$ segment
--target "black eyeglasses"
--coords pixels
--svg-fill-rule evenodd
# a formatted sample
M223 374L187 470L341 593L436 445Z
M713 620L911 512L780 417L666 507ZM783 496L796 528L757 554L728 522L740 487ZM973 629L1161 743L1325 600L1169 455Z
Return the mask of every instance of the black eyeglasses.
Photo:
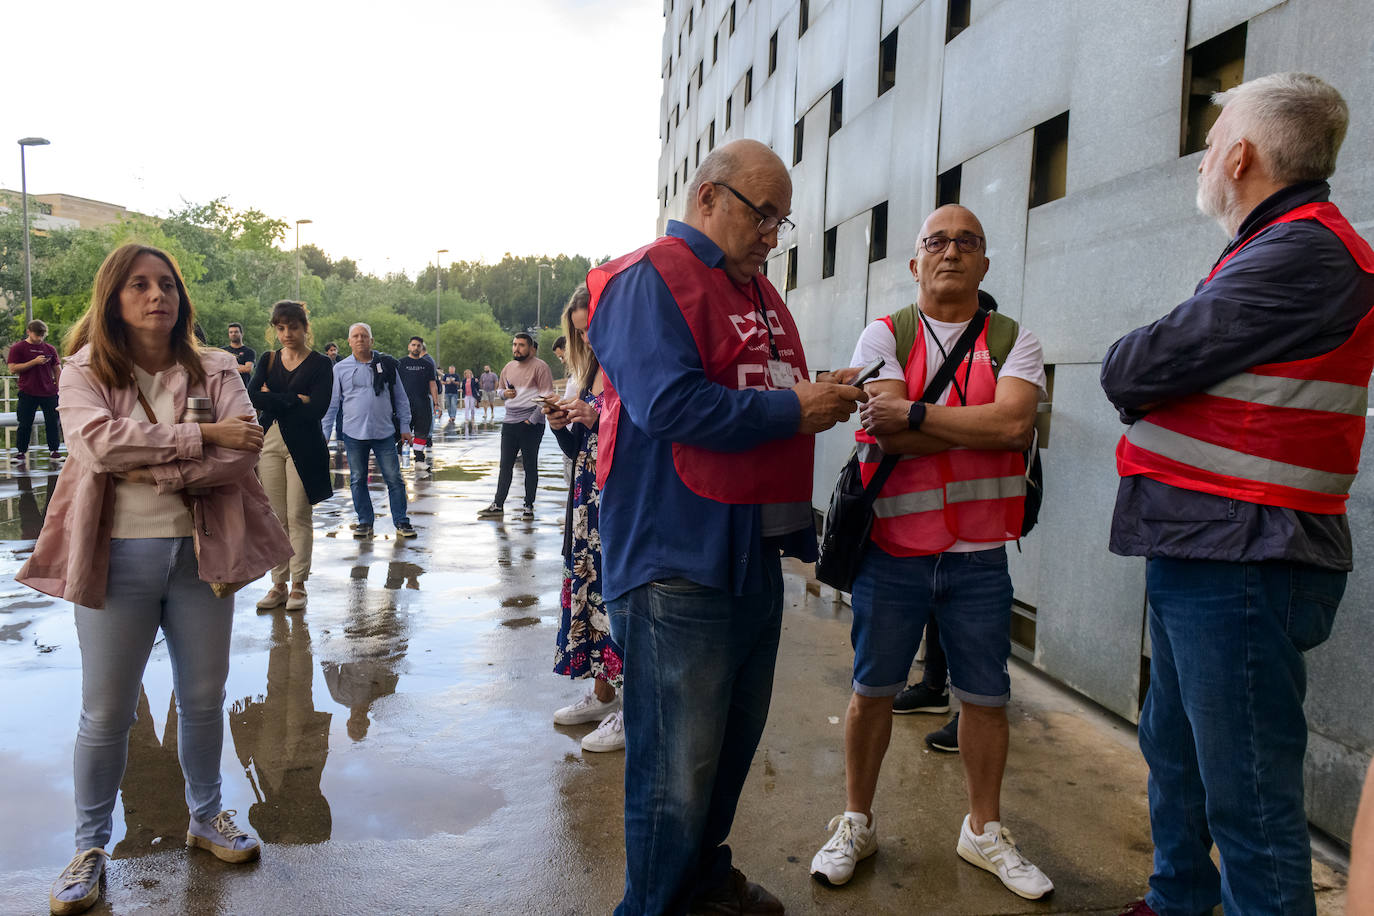
M983 245L985 240L981 237L976 235L965 235L954 238L936 235L923 238L918 241L928 253L937 254L944 252L952 241L955 245L959 253L972 253L978 251Z
M796 228L794 223L785 217L778 217L767 214L738 191L724 182L713 181L712 184L723 187L729 191L739 200L755 212L761 218L756 228L760 235L767 235L776 229L780 235L788 233Z

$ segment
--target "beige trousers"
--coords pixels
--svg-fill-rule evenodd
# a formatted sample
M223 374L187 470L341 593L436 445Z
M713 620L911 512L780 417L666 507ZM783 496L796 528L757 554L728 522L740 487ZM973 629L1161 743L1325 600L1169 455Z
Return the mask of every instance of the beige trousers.
M272 569L273 583L285 583L289 577L292 582L301 583L307 580L310 572L313 542L312 509L297 471L280 433L280 425L275 422L266 434L258 466L260 478L275 514L285 530L294 551L290 560Z

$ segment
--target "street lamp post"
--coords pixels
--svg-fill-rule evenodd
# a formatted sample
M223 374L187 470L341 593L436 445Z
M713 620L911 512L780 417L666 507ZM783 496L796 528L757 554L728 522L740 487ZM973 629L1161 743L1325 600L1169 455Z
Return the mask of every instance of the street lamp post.
M301 219L295 221L295 231L296 241L295 248L296 260L295 297L298 302L300 298L300 285L301 265L299 245L299 227L303 224L312 224L312 219Z
M546 262L542 262L537 265L537 301L536 324L536 344L538 341L539 333L542 328L542 271L549 268L552 279L553 269L553 265Z
M17 141L21 147L21 189L24 236L25 284L25 324L33 321L31 271L30 230L27 202L26 168L25 155L26 147L33 146L48 145L50 141L39 137L27 137Z
M439 249L436 253L436 320L435 343L435 355L436 367L441 363L440 327L441 323L440 311L442 284L442 268L440 262L440 255L448 253L448 249Z

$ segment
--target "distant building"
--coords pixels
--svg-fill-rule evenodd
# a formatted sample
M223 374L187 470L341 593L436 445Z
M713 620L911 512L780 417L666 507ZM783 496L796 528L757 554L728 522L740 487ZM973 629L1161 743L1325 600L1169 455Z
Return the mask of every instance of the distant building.
M60 193L39 195L30 193L29 198L29 210L35 229L40 231L76 228L96 228L117 222L125 217L139 215L121 205ZM19 210L22 204L20 191L0 189L0 210Z
M1333 182L1334 197L1358 232L1374 230L1374 117L1373 18L1362 0L663 0L658 228L685 213L685 189L699 162L719 143L748 136L769 144L792 169L794 233L768 262L767 272L795 315L813 368L846 367L863 326L912 302L915 290L907 268L920 222L938 203L963 202L982 218L992 265L984 285L1011 317L1024 321L1043 341L1053 408L1040 425L1047 498L1037 530L1009 554L1017 599L1011 637L1018 657L1133 722L1149 685L1143 561L1110 555L1106 545L1117 483L1112 451L1123 428L1097 385L1100 359L1117 336L1155 320L1191 294L1227 241L1194 207L1194 185L1204 136L1215 114L1209 94L1262 74L1295 69L1315 73L1339 88L1351 107L1351 123ZM1357 559L1332 637L1309 655L1307 801L1312 822L1346 842L1374 741L1374 718L1358 698L1370 695L1374 612L1374 471L1367 467L1357 480L1349 505ZM852 423L818 437L814 503L822 507L853 444Z

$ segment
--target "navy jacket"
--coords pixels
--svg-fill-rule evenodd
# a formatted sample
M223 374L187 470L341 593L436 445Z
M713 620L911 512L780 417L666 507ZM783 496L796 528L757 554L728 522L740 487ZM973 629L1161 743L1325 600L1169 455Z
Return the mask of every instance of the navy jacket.
M1331 190L1325 181L1295 183L1271 196L1248 215L1218 261L1252 236L1256 237L1192 297L1157 322L1129 333L1110 347L1102 364L1101 385L1126 424L1146 414L1144 406L1194 393L1256 365L1309 358L1327 353L1345 341L1374 302L1374 279L1360 270L1340 240L1320 223L1306 219L1263 228L1273 219L1305 203L1328 200ZM1290 561L1338 571L1353 569L1351 540L1346 516L1313 514L1181 489L1139 475L1121 479L1112 525L1110 549L1120 555L1243 562Z

